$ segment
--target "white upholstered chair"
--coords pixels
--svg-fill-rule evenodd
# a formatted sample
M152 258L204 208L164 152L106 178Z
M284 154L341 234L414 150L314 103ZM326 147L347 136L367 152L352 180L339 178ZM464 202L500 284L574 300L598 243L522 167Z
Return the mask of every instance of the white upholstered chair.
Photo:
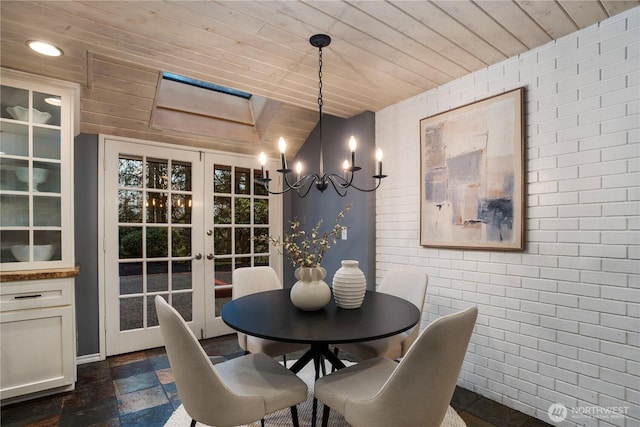
M274 269L268 266L259 266L257 267L248 267L238 268L233 271L232 278L232 299L234 299L255 293L271 290L282 289L281 283ZM237 335L239 346L247 353L256 353L261 352L273 357L283 356L286 365L286 354L302 350L307 350L309 345L298 343L293 343L270 340L247 335L238 331Z
M422 314L428 282L428 277L425 272L418 270L399 268L388 270L376 291L389 294L402 298L414 304ZM339 344L339 349L352 354L364 360L379 356L383 356L392 359L402 358L418 335L420 327L420 322L412 328L399 334L387 338L376 340L355 343Z
M297 409L296 405L307 398L307 385L293 373L267 355L259 353L239 357L214 365L204 351L197 339L180 314L160 296L155 296L155 305L168 358L180 398L188 415L192 418L192 427L198 422L216 427L233 426L254 422L275 411L290 407L294 426L298 425Z
M315 397L325 405L323 413L323 427L328 419L329 408L343 415L348 423L354 427L367 426L385 427L408 426L434 427L465 426L464 422L449 405L451 400L466 351L477 317L477 307L472 307L463 311L442 317L432 322L418 338L399 363L384 357L373 358L337 371L321 378L315 382Z

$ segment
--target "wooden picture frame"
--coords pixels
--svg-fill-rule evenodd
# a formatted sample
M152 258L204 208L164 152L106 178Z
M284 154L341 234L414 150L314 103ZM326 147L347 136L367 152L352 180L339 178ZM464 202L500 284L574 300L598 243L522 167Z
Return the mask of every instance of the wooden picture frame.
M468 249L504 250L524 250L524 240L524 88L520 88L420 120L421 172L421 195L420 242L422 246Z

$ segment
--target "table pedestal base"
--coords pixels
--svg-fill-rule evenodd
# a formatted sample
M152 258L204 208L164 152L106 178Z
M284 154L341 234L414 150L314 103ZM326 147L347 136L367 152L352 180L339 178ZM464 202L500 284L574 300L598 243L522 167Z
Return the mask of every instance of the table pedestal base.
M330 350L327 344L317 343L313 343L308 351L305 352L294 364L290 369L292 372L297 373L313 359L315 369L316 379L319 379L319 370L322 366L323 371L322 359L328 360L335 369L341 369L347 366Z
M290 369L292 372L297 373L312 360L313 360L315 371L315 380L319 379L321 370L323 375L326 375L324 361L324 359L328 360L336 371L347 366L331 351L326 343L313 343L308 351L303 354L294 364ZM313 400L312 413L312 427L316 426L317 408L317 400L314 396Z

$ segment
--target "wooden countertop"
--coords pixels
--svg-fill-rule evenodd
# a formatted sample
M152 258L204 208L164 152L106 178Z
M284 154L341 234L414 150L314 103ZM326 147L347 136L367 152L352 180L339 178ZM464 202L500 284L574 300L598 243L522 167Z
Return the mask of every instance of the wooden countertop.
M0 272L0 282L7 282L20 281L35 280L54 279L74 277L78 276L79 272L79 266L74 266L76 267L54 269L38 270L24 270L4 272Z

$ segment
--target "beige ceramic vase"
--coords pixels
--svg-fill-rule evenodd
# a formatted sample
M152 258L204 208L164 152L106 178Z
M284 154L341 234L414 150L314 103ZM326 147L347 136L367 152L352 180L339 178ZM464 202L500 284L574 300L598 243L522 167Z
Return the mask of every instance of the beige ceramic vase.
M293 286L290 293L290 299L295 306L306 311L314 311L323 308L331 299L331 290L327 284L323 280L326 276L326 270L322 267L302 267L295 270L294 275L298 280Z

